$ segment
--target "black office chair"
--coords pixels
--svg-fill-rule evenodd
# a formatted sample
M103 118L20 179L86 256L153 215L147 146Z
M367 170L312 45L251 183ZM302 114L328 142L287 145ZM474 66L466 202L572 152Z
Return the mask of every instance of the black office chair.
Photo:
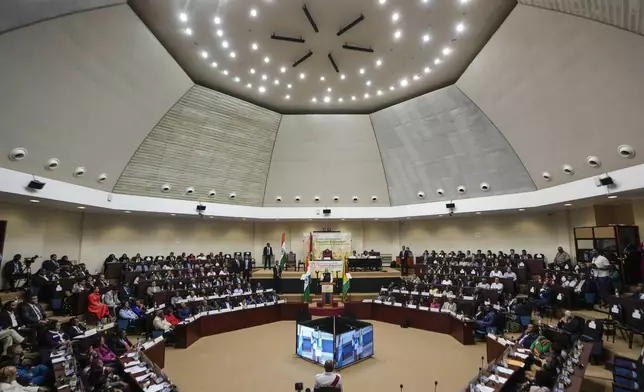
M341 388L331 387L320 387L318 388L314 388L314 392L341 392L342 390Z
M601 359L603 355L603 333L604 323L600 320L587 320L581 335L580 339L585 342L593 343L591 351L590 358L592 363L598 363Z

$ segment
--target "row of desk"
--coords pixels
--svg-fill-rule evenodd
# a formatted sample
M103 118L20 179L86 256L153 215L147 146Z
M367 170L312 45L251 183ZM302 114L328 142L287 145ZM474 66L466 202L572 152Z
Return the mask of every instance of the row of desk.
M347 259L348 267L350 271L355 271L359 269L366 270L382 270L382 261L381 257L349 257Z
M451 276L466 275L472 277L481 278L485 278L492 281L494 280L494 277L486 276L473 276L470 272L474 269L478 271L480 267L458 266L452 268L453 272L455 270L459 272L450 275L442 273L429 273L430 275L447 276ZM523 267L512 267L512 271L517 275L517 282L520 284L525 284L527 281L527 269ZM427 274L429 269L430 265L418 264L414 266L415 275L419 276L423 276ZM486 272L490 272L495 269L491 267L484 267ZM505 268L500 271L505 273ZM462 269L465 273L459 273Z
M407 325L413 328L450 335L462 344L467 345L475 344L474 340L473 329L474 322L469 320L462 320L450 314L410 308L406 307L381 304L370 302L349 302L344 305L346 314L354 317L358 319L365 319L378 321L400 325Z

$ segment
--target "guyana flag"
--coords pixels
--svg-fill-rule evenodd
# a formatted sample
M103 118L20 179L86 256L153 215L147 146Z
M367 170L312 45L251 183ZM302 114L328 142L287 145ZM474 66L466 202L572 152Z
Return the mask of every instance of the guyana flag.
M350 285L351 275L348 271L348 262L345 254L344 260L343 269L342 292L342 297L345 298L347 297L347 294L350 288Z
M286 268L287 261L286 240L285 233L282 233L281 238L281 251L280 268L283 270L287 269Z

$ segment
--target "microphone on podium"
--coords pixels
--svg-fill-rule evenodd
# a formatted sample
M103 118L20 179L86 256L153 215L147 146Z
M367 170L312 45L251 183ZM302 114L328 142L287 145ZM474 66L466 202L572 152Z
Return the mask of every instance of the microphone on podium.
M481 368L485 367L484 364L484 356L481 356Z

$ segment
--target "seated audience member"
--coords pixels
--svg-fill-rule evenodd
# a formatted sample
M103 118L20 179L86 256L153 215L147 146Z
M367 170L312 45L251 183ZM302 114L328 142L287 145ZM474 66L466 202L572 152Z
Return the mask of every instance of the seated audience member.
M157 330L168 332L172 330L173 326L173 325L169 322L163 317L163 313L161 311L157 311L153 320L153 327Z
M71 293L76 294L80 293L84 291L85 291L85 281L81 281L81 282L76 281L73 285L71 291Z
M544 283L539 292L537 300L533 300L534 305L535 305L540 311L542 307L550 305L551 301L552 293L552 288L546 283Z
M538 331L536 327L532 324L528 324L526 329L521 335L517 341L518 345L524 348L529 349L534 341L538 338Z
M108 377L109 375L115 373L113 368L104 366L103 362L98 358L94 357L91 362L89 369L87 372L87 382L95 391L106 390L112 390L114 391L119 390L125 392L129 392L129 388L128 384L122 381L110 381Z
M441 282L440 284L443 285L452 285L453 282L449 276L446 276Z
M9 347L6 354L0 360L0 367L11 366L16 367L17 373L17 378L21 384L41 386L47 382L51 375L50 369L45 365L41 364L35 365L29 360L25 358L23 349L21 345L14 345Z
M99 288L97 285L93 290L88 296L88 311L96 316L97 320L100 321L110 316L109 310L106 304L102 303L101 300Z
M130 261L130 259L126 253L123 253L121 257L119 258L119 262L125 263Z
M126 301L121 307L118 312L118 315L119 319L126 320L131 324L135 323L139 318L139 316L131 309L129 301Z
M164 314L164 319L172 325L173 327L179 324L180 320L174 315L170 309L165 309Z
M118 292L118 298L120 302L124 302L129 300L134 297L134 293L129 283L125 282L121 287Z
M116 254L111 254L105 259L104 264L105 264L118 262L118 260L115 255Z
M2 346L2 355L5 355L9 347L15 344L20 344L24 341L24 337L22 337L15 329L10 328L6 329L0 329L0 343Z
M86 332L86 328L82 325L77 317L75 317L70 320L69 324L65 330L65 333L72 339L77 336L84 334Z
M329 387L336 388L342 391L342 387L341 374L333 373L334 365L332 360L326 360L324 364L324 368L325 372L316 375L314 382L314 388L318 388Z
M501 292L503 291L504 287L503 283L501 283L500 278L496 277L494 281L490 287L493 291L494 290Z
M178 311L177 309L178 319L183 320L187 319L191 316L191 312L186 303L180 303ZM173 323L173 321L169 320L168 321L172 323L171 324ZM175 324L173 324L173 325L177 325Z
M161 291L161 288L157 286L156 282L154 281L152 281L150 286L147 288L146 292L151 301L152 299L153 301L154 295L155 293Z
M60 322L56 320L52 320L48 322L46 332L42 336L41 341L41 345L47 348L55 348L61 345L65 345L69 343L69 337L63 333L60 332Z
M109 309L111 314L116 315L116 309L122 304L118 297L118 293L113 285L112 287L102 295L102 300Z
M527 252L524 248L521 252L520 259L523 260L527 260L532 259L532 255L527 253Z
M98 343L93 346L92 350L96 353L98 358L105 364L106 363L112 362L116 360L116 355L106 344L104 336L101 336Z
M16 367L12 366L4 366L0 371L0 392L45 392L49 391L49 388L42 387L36 386L23 386L17 381L18 375L18 371Z
M573 334L578 334L582 332L584 326L580 318L574 316L570 310L566 310L563 317L560 320L557 325L557 328L566 332Z
M635 291L629 296L632 298L636 298L642 300L644 300L644 283L638 283Z
M486 278L482 278L481 282L480 282L476 287L483 289L490 289L490 284L488 283Z
M438 298L434 297L430 305L430 309L440 310L441 306L440 302L439 302Z
M128 338L126 331L122 330L118 330L115 334L110 335L109 344L111 350L117 355L121 355L134 346Z
M20 278L23 274L22 270L21 257L23 257L19 254L15 254L14 257L5 264L2 270L2 275L5 283L9 283L9 289L12 291L16 291L16 283Z
M448 298L446 302L445 301L441 309L441 310L447 312L456 313L457 311L457 305L454 301L452 297Z
M28 327L35 328L39 330L44 329L44 326L48 321L47 317L44 311L38 302L38 297L35 295L27 295L27 300L23 302L19 305L19 312L22 323Z
M95 285L99 287L100 288L105 288L110 286L109 282L106 280L105 275L101 273L98 277L96 281L95 280Z
M204 313L213 310L209 305L207 300L203 299L201 302L196 308L196 314Z
M557 250L557 252L553 259L551 263L548 264L548 268L553 268L555 267L564 268L565 265L570 265L571 260L570 256L567 252L566 253L560 245Z
M503 275L504 278L509 278L513 279L513 281L517 282L517 277L516 273L512 270L512 267L507 267L506 271Z
M552 347L552 342L543 336L538 336L533 342L530 349L534 355L540 358L545 358L546 354L551 351Z
M475 321L475 329L481 331L487 331L487 329L495 326L496 318L496 313L489 306L485 306L484 310L483 319Z
M136 299L134 303L130 305L130 309L140 318L145 318L146 316L146 309L145 305L143 305L142 301L138 299Z
M22 324L18 313L17 312L17 308L18 306L16 301L9 301L4 304L2 312L0 312L0 328L4 330L9 329L16 329L20 328Z
M237 284L236 287L233 292L234 295L242 295L243 293L243 289L241 288L241 284Z
M503 273L497 268L496 267L490 272L489 276L492 278L503 277Z

